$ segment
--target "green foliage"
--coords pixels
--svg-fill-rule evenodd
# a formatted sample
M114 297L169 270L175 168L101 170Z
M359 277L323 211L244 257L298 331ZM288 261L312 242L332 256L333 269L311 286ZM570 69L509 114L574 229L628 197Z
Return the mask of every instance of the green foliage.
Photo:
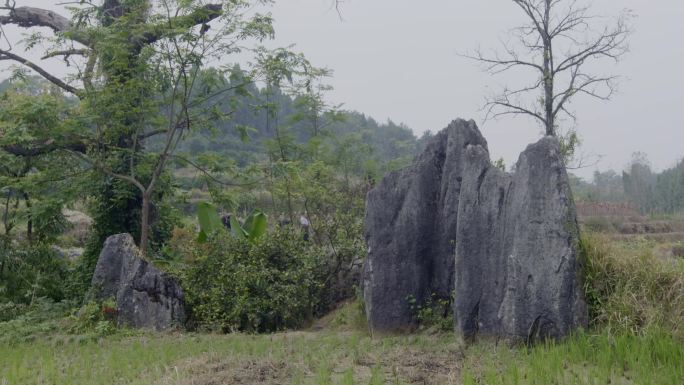
M230 216L230 224L231 234L235 237L241 239L245 239L253 243L267 232L268 226L268 216L259 210L254 210L245 221L244 226L240 224L235 216ZM197 242L202 243L206 242L209 237L214 235L225 227L224 226L215 207L211 204L207 202L200 202L198 205L198 218L200 226L200 230Z
M69 275L68 264L51 246L41 243L33 245L24 243L18 244L3 242L0 238L0 302L6 301L21 304L30 304L39 298L48 298L55 301L60 301L66 296L64 283Z
M335 384L369 384L372 378L390 380L382 384L402 384L423 383L424 378L435 378L437 384L446 384L445 371L455 367L458 358L453 348L453 336L419 336L371 339L366 332L352 331L340 334L319 332L273 334L257 336L238 333L226 335L172 334L151 333L129 337L85 338L69 336L46 342L41 340L26 344L11 346L0 345L0 377L10 384L37 385L42 383L65 384L110 385L115 377L119 383L135 385L162 384L177 385L205 382L256 384L287 384L320 385L322 380Z
M0 305L0 310L11 312L11 316L6 313L0 318L0 344L10 344L25 343L33 340L39 337L55 333L64 330L63 321L69 314L73 308L73 304L67 301L59 302L55 302L47 298L36 298L31 305L13 305L9 303Z
M680 384L684 375L684 367L679 360L684 359L684 348L680 341L672 336L668 331L656 327L646 329L639 337L629 333L614 333L608 330L593 334L583 331L558 342L550 340L530 349L497 345L493 343L481 343L466 350L462 376L463 384L511 385L522 384L637 384L641 385L660 384Z
M238 220L233 216L230 217L231 234L238 239L245 239L252 243L253 243L267 232L268 222L268 216L259 210L254 210L245 221L244 226L240 224Z
M199 202L197 209L197 215L200 228L198 238L198 242L203 243L211 236L223 228L223 225L216 209L213 205L207 202Z
M575 158L577 150L581 144L581 140L579 136L575 130L570 130L565 133L558 136L562 156L566 163L567 164L571 163Z
M454 330L454 322L452 304L450 299L441 298L434 293L429 298L420 304L415 297L411 295L407 299L409 305L412 313L421 330L428 329L435 329L441 332L449 332Z
M111 299L104 301L91 301L86 303L70 317L71 324L68 330L70 333L77 334L93 333L99 336L103 336L113 334L116 329L115 324L117 307L115 301Z
M506 166L505 162L503 158L500 158L493 162L493 166L500 169L501 171L506 172Z
M182 282L188 303L192 308L192 320L198 327L226 332L232 331L265 332L299 327L313 315L317 294L321 289L322 282L317 279L322 262L317 255L308 250L308 245L297 232L289 230L279 230L250 242L245 238L228 237L221 233L209 238L206 244L193 250L195 263L189 266L182 274Z
M6 322L14 319L22 315L28 311L29 307L28 305L20 303L16 304L17 303L11 302L4 302L0 303L0 322Z

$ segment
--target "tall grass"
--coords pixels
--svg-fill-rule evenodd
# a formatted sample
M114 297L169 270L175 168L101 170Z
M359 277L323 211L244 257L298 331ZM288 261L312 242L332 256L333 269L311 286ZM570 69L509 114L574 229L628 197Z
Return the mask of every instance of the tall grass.
M512 348L504 345L484 344L475 345L467 350L462 379L464 385L473 384L502 385L534 384L543 385L555 384L562 385L577 384L596 385L600 384L649 385L681 385L684 381L684 345L665 330L657 328L649 328L641 331L640 336L629 333L612 334L605 330L598 334L582 332L558 342L552 341L529 349L523 348Z
M684 338L684 259L659 257L653 253L654 245L647 242L632 241L619 243L610 241L607 237L589 232L582 237L581 248L585 258L585 287L590 307L590 314L593 328L604 328L610 333L628 333L639 335L653 328L662 328L678 338Z

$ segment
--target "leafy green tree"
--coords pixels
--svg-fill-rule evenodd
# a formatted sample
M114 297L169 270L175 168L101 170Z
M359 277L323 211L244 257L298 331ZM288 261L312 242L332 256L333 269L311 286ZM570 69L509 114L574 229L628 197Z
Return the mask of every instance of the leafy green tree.
M245 19L245 12L254 2L240 0L209 4L199 1L185 1L108 0L99 5L84 2L72 9L74 17L70 20L49 10L17 6L13 3L1 8L7 11L0 21L29 28L48 27L56 33L49 39L37 34L28 42L30 48L41 42L51 43L43 58L60 57L82 69L73 81L53 75L39 65L25 59L11 50L0 50L0 59L16 61L81 100L84 129L75 141L82 148L67 148L71 153L99 173L99 180L94 183L93 195L99 198L94 211L96 222L94 249L98 249L105 237L116 232L139 233L141 251L147 252L152 200L162 198L159 187L164 181L164 172L174 151L188 130L220 117L209 112L207 102L223 91L207 87L201 90L195 88L200 70L208 61L238 52L242 41L272 36L271 17L257 14ZM155 153L146 151L145 141L156 134L164 137L162 149ZM51 151L47 138L33 150Z

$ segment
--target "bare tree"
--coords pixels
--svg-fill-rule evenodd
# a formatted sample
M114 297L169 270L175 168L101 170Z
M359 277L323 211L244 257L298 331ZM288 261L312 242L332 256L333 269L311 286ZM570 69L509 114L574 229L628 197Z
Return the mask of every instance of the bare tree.
M507 86L498 94L487 99L485 107L487 119L507 115L522 115L531 116L543 125L546 135L557 135L558 123L562 116L576 121L576 116L568 107L574 95L582 94L601 100L609 100L616 90L617 75L596 74L593 63L608 60L618 61L628 50L627 40L631 32L629 22L632 15L628 10L623 11L610 25L597 26L604 18L591 14L590 7L577 0L512 0L525 14L527 23L512 30L510 34L512 41L502 41L503 52L495 52L490 56L478 50L473 54L462 55L482 63L486 71L493 75L520 68L530 73L534 80L526 85L511 88ZM530 100L530 94L535 96Z

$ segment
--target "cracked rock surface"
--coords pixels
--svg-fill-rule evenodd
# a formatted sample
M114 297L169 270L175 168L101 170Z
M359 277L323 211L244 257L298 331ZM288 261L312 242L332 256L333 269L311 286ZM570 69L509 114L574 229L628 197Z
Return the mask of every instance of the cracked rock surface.
M116 299L117 309L117 323L136 328L163 330L184 325L185 320L184 299L183 291L177 281L154 267L140 257L140 253L132 238L129 234L120 234L111 236L106 240L98 260L91 284L94 297L101 300L112 298Z
M578 229L574 205L558 141L549 136L528 147L520 156L513 174L506 173L491 164L486 142L473 121L456 120L434 138L421 155L406 169L389 174L367 197L365 234L369 249L364 271L363 285L367 316L371 328L380 331L402 331L415 327L415 315L408 299L420 305L435 297L453 300L455 327L463 337L469 338L481 335L530 341L540 338L559 337L587 324L587 308L582 292L578 254Z

